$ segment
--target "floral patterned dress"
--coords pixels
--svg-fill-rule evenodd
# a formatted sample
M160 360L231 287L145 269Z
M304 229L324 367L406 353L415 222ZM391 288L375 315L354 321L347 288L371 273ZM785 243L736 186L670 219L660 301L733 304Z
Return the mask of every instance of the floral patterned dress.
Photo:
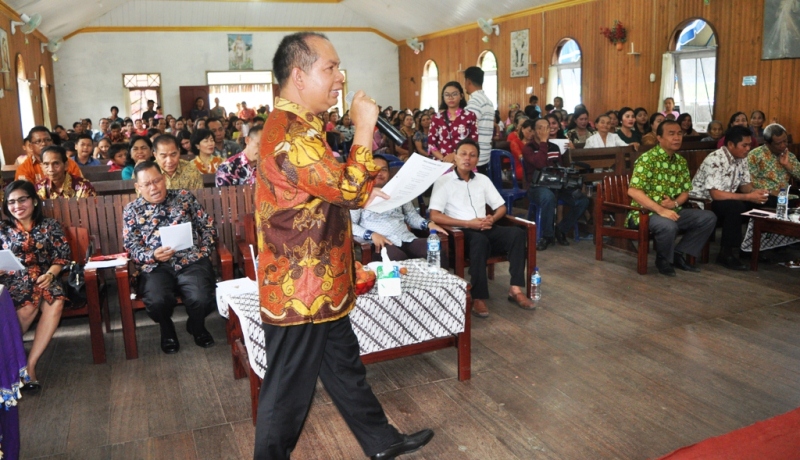
M19 223L11 224L6 221L0 222L0 243L3 249L11 250L27 269L6 274L0 277L0 282L9 289L16 309L18 310L30 304L38 306L42 300L49 303L66 298L62 285L58 279L54 280L47 289L38 288L35 281L54 264L65 265L70 261L71 255L70 248L63 231L62 225L52 218L47 218L27 232Z

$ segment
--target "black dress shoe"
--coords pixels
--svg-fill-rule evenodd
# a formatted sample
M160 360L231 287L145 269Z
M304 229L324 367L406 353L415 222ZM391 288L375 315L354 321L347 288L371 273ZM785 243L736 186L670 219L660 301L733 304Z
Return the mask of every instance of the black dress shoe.
M32 381L24 384L20 387L20 391L24 394L29 395L33 395L37 394L41 391L42 385L37 381Z
M687 263L684 258L682 254L675 253L673 264L675 268L678 268L685 271L694 272L700 272L700 269Z
M656 266L660 274L672 277L676 276L675 271L670 263L664 258L657 256L656 261Z
M205 348L209 348L214 346L215 342L212 336L208 330L204 327L199 331L194 331L190 324L188 320L186 326L188 332L193 336L195 344L200 347Z
M728 255L724 255L720 254L715 262L729 269L743 271L749 270L749 268L738 258L730 254Z
M567 237L565 233L558 230L556 230L555 233L555 238L558 244L562 246L568 246L570 245L568 241Z
M161 349L166 354L173 354L179 352L180 346L175 329L174 325L170 318L160 324L161 334Z
M410 435L402 435L403 440L394 444L384 451L372 456L371 460L392 460L397 456L413 452L419 449L428 443L434 437L434 433L431 429L426 429Z
M551 245L553 242L552 238L541 237L537 243L536 248L539 251L543 251L547 249L549 245Z

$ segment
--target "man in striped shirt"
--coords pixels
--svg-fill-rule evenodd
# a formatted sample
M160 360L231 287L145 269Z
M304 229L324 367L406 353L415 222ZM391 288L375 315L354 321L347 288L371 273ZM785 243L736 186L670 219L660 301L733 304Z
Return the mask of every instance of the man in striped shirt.
M477 118L478 142L480 149L477 169L481 173L488 176L488 169L491 153L491 143L494 131L494 123L495 107L483 91L482 88L484 77L484 71L479 67L473 66L466 69L465 74L465 90L470 97L465 109L474 113Z

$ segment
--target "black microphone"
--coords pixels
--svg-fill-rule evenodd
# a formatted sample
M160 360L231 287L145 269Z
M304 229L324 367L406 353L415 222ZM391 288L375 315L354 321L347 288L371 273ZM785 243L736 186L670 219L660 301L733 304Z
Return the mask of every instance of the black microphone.
M406 137L385 118L384 118L379 115L377 119L377 124L378 130L392 140L395 144L399 146L406 142ZM349 107L350 105L351 107L355 92L352 91L346 95L345 100Z

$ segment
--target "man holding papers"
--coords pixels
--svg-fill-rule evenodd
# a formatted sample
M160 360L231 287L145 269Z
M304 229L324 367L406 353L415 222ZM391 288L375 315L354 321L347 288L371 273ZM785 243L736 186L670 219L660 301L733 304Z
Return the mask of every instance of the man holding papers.
M140 197L125 206L123 213L123 230L124 246L140 273L138 288L138 293L145 305L148 315L161 326L161 350L168 354L176 353L180 347L174 325L171 319L177 295L181 296L189 317L186 326L198 346L206 348L214 346L214 339L204 326L205 317L215 309L215 276L209 256L214 246L217 235L213 220L191 193L185 190L167 190L166 180L157 164L150 160L137 164L134 170L135 187Z
M380 252L383 247L387 248L388 255L391 260L405 260L409 258L427 258L427 239L419 238L409 231L409 227L421 230L435 230L446 235L448 233L435 223L427 220L420 216L410 201L402 206L380 213L364 209L350 210L354 235L373 242L374 246L373 260L380 260ZM389 180L389 167L387 159L381 155L373 155L373 161L380 170L374 181L376 187L384 187Z

